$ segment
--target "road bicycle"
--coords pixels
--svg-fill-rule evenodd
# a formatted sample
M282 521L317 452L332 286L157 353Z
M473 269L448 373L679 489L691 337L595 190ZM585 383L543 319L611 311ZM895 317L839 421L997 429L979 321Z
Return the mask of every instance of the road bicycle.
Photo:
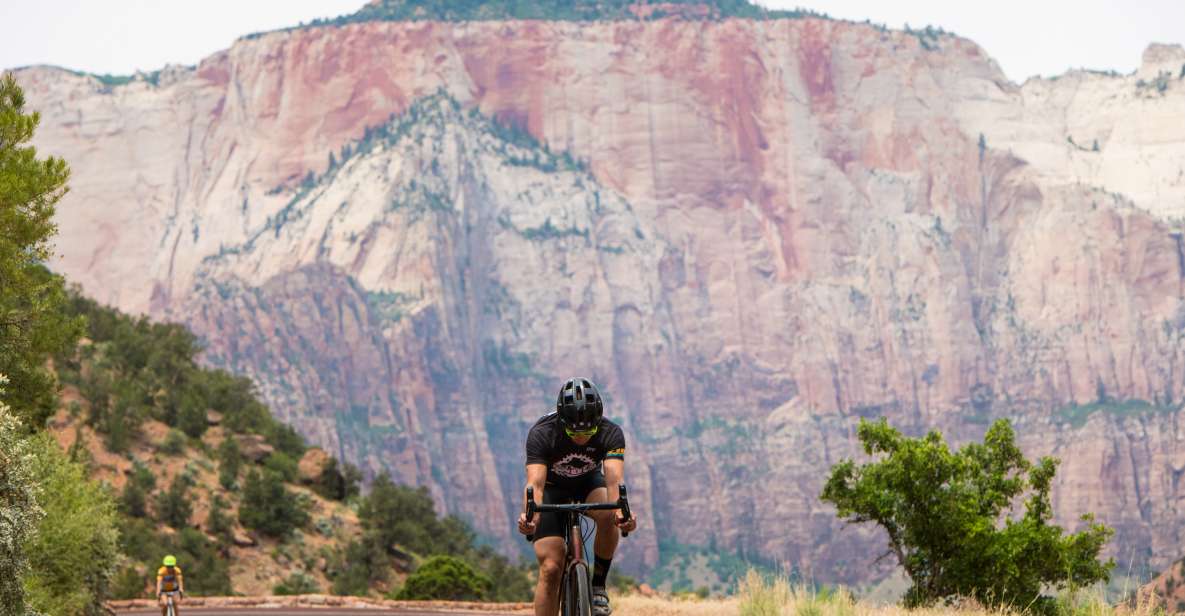
M174 602L174 595L177 593L174 591L162 593L166 596L166 616L176 616L176 612Z
M570 530L565 536L565 561L560 590L560 616L592 616L591 580L585 548L595 526L590 517L590 523L594 525L587 533L582 530L582 520L588 516L588 511L609 510L621 510L625 519L629 520L631 516L627 496L626 486L622 483L619 487L619 497L616 503L588 503L576 502L564 504L535 504L533 487L527 487L526 504L526 519L528 523L533 521L535 513L555 512L561 516L562 527ZM527 535L527 541L533 541L533 535ZM629 533L623 530L622 537L628 537Z

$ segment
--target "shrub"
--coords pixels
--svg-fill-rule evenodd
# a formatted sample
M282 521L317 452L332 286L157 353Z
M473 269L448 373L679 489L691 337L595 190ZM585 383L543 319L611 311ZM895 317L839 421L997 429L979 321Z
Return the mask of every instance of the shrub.
M273 537L283 537L288 535L294 530L307 524L309 519L306 503L287 490L280 476L272 471L265 469L262 473L254 470L247 475L239 510L239 520L245 526Z
M292 483L296 481L298 477L298 463L284 452L277 450L268 456L264 463L264 467L269 470L280 476L284 482Z
M160 447L160 451L165 454L173 456L178 455L184 452L186 445L186 439L185 434L177 430L169 430L168 434Z
M28 566L25 544L34 534L43 513L36 500L35 483L31 444L21 437L24 428L4 403L0 400L0 460L4 460L4 468L0 475L0 534L0 614L25 614L25 595L21 580ZM0 388L4 385L6 379L0 374Z
M407 578L403 586L397 594L397 598L403 600L485 600L491 591L492 585L490 578L477 572L469 563L455 557L441 555L430 558Z
M887 532L890 550L914 583L905 596L906 607L929 605L962 596L973 597L985 605L1051 613L1054 600L1042 595L1042 590L1085 586L1108 579L1114 561L1098 562L1099 553L1113 531L1083 515L1087 530L1065 536L1061 527L1049 524L1052 514L1049 494L1058 461L1047 457L1032 465L1015 444L1014 431L1006 420L998 420L986 433L983 444L972 443L953 453L937 431L920 438L905 437L883 420L873 423L862 420L857 432L867 455L879 455L881 459L860 466L848 459L834 466L821 498L836 505L838 515L852 522L874 521ZM1013 520L1007 512L1026 491L1022 518Z
M50 434L42 433L34 439L34 456L33 476L41 489L39 500L46 514L38 526L36 536L25 544L31 567L24 581L30 605L35 609L49 615L70 614L96 616L105 614L103 603L108 597L118 555L117 513L113 496L104 486L88 479L86 469L80 464L70 461Z
M611 570L607 580L607 585L618 593L623 594L634 591L639 585L637 579L622 573L616 570Z
M321 589L314 578L306 573L297 571L291 574L283 581L272 588L275 595L296 595L320 593Z

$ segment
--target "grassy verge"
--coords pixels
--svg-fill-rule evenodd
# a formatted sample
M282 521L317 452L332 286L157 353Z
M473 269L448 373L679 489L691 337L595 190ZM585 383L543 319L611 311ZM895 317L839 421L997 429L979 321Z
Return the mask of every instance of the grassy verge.
M795 585L785 578L768 578L752 570L739 584L735 596L715 599L697 599L693 597L649 597L630 595L613 598L614 616L931 616L956 614L962 616L998 616L1011 612L987 609L970 601L958 605L911 610L895 605L879 605L857 600L846 590L818 590L802 585ZM1158 616L1165 612L1146 602L1136 606L1113 606L1106 601L1101 590L1062 594L1057 599L1056 616Z

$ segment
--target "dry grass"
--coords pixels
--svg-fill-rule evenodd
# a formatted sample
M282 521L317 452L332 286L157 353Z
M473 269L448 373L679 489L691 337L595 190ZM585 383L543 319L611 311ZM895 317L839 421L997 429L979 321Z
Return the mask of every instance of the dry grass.
M613 616L739 616L739 598L720 599L678 599L659 597L644 597L636 594L612 598Z
M972 602L959 606L910 610L897 606L881 606L857 601L845 591L820 593L803 586L795 586L785 579L767 580L755 572L751 572L741 583L737 595L729 598L700 600L689 598L646 597L635 595L614 598L614 616L935 616L956 614L960 616L1008 616L1011 612L987 609ZM1059 596L1057 616L1155 616L1165 613L1148 601L1134 607L1109 605L1097 592L1080 592L1073 596L1067 595Z

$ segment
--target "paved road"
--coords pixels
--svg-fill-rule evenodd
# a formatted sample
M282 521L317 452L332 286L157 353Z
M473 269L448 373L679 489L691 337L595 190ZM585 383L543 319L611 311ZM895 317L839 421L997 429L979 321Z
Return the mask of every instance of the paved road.
M244 615L267 616L509 616L512 612L486 612L470 610L456 611L438 611L350 608L196 608L182 609L181 616L240 616ZM139 608L131 610L116 612L121 616L144 616L152 614L159 616L159 609Z

